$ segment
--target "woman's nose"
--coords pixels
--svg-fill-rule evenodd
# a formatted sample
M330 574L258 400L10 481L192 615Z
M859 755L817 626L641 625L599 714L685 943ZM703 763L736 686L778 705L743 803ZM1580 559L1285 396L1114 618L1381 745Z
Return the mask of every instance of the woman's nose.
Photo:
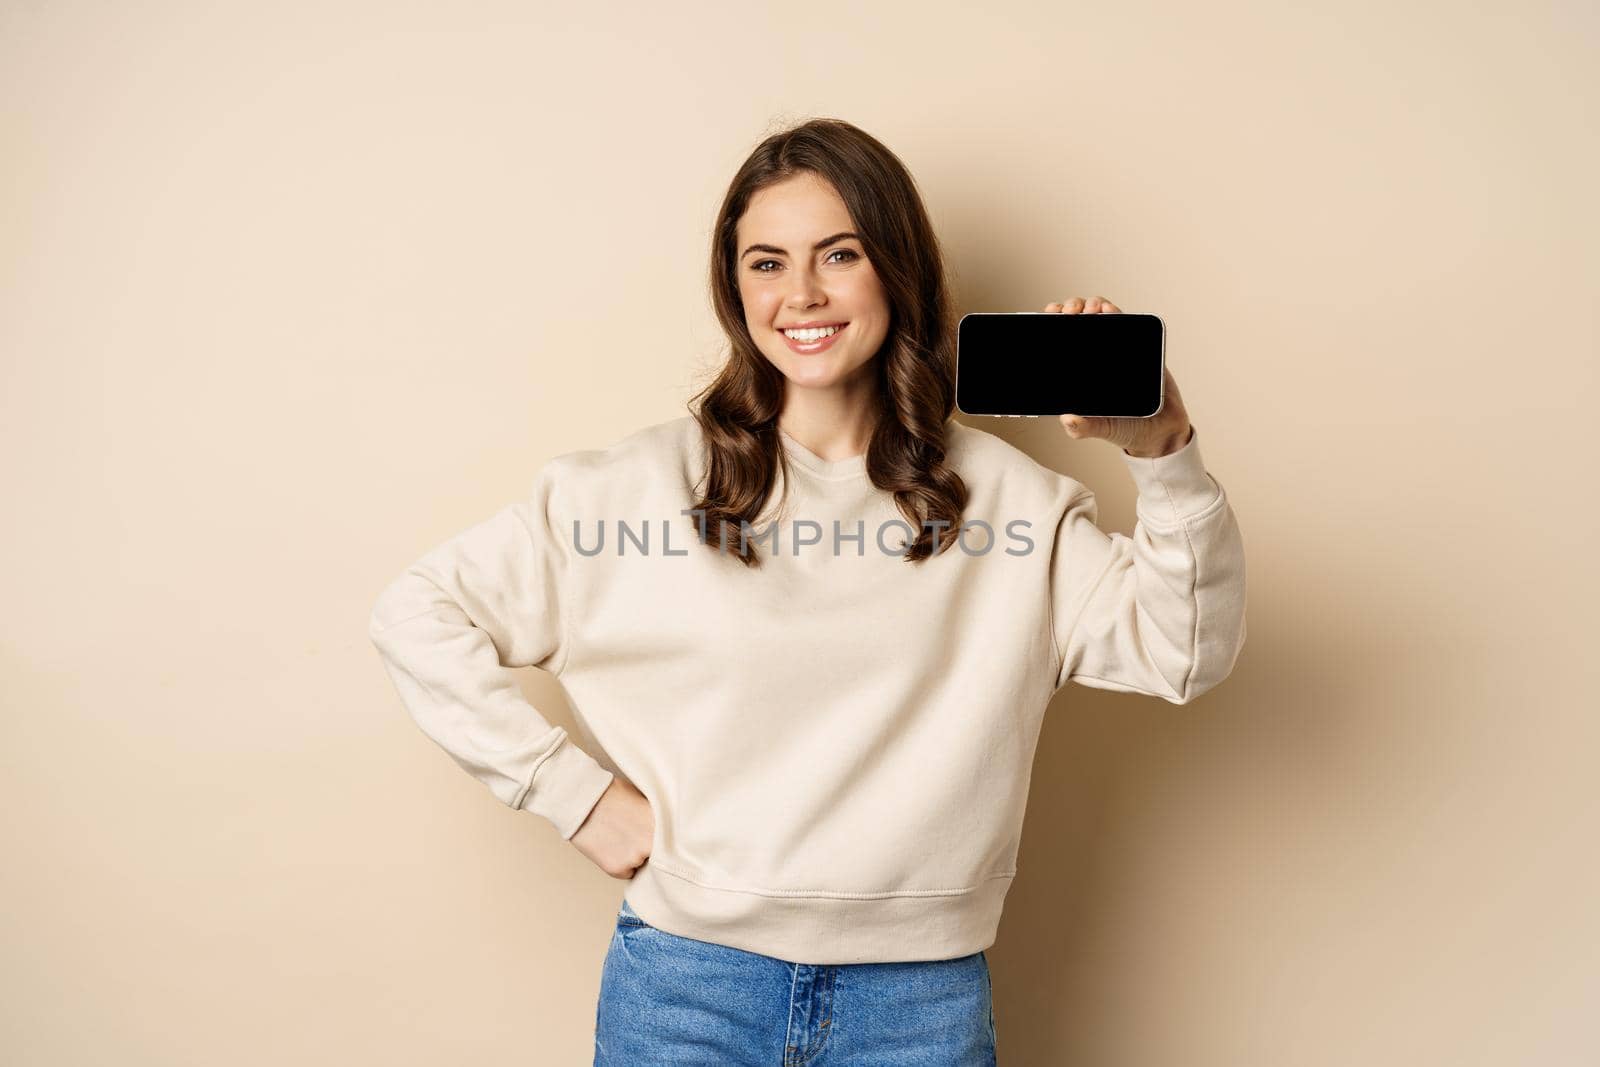
M797 273L794 277L793 288L788 301L791 307L809 307L822 301L824 297L820 283L813 275Z

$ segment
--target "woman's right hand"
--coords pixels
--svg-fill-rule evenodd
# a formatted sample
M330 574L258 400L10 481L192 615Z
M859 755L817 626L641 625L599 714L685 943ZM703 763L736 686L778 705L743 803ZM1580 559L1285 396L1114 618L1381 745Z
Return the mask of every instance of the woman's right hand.
M636 871L650 856L655 827L654 815L648 801L639 790L619 776L615 778L569 842L611 877L625 880L631 879Z

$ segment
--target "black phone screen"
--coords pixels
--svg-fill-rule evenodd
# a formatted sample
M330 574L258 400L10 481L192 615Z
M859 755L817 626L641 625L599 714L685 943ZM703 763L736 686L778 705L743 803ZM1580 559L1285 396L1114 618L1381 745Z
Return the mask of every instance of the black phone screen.
M1148 417L1159 411L1163 397L1165 328L1156 314L1115 313L977 313L965 314L958 323L956 405L962 413L978 415L1039 416L1071 413L1085 416Z

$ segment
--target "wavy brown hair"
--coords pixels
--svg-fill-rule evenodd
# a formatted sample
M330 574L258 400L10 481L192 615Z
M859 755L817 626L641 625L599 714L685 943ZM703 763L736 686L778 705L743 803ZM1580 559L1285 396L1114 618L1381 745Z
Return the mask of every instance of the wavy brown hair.
M716 218L710 260L710 288L714 311L729 342L730 354L712 381L689 401L689 410L700 425L707 458L703 489L692 507L700 541L715 551L730 551L749 567L761 565L753 547L740 537L743 522L753 524L774 489L780 463L787 463L777 425L787 379L759 350L747 329L737 278L736 226L757 191L809 171L830 183L846 205L865 252L886 292L891 314L889 333L874 359L879 406L864 465L873 485L893 493L897 507L918 534L902 558L917 563L933 556L936 532L941 553L956 540L968 494L965 483L946 462L946 425L954 409L954 321L941 250L912 177L900 159L878 140L846 121L817 117L763 139L736 172Z

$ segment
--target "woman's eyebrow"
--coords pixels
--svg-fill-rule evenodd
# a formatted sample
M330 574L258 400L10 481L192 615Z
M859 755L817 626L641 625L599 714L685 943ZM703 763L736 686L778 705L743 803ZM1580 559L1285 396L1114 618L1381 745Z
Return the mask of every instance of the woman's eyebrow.
M859 235L850 231L845 231L830 236L816 243L813 247L813 251L819 251L829 245L845 239L859 239ZM753 252L759 252L783 255L789 254L785 250L776 246L764 244L752 244L739 255L741 259Z

